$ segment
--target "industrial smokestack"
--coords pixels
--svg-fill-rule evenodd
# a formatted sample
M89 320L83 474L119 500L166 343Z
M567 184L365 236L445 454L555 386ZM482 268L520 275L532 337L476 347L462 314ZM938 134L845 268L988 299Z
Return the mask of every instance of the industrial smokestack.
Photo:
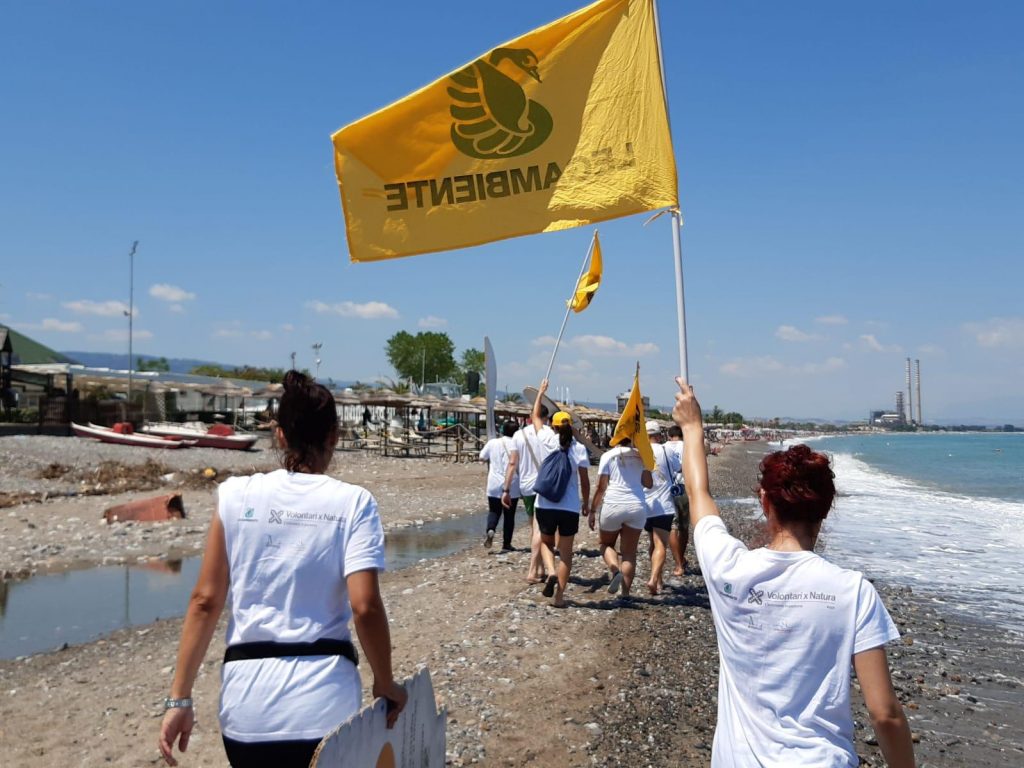
M923 424L921 405L921 384L920 363L919 359L915 359L916 373L917 421L918 425Z
M912 390L911 367L911 360L908 356L906 359L906 378L907 400L907 424L913 424L914 420L914 400Z

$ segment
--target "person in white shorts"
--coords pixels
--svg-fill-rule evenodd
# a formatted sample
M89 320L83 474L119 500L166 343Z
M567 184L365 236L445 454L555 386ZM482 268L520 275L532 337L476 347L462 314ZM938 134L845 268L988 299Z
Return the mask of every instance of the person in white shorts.
M227 644L221 676L220 729L230 766L307 767L322 737L359 711L362 689L348 621L352 619L374 678L372 693L388 700L388 725L392 727L408 696L392 677L390 628L378 585L378 574L384 567L384 537L375 499L367 490L326 476L339 437L336 403L330 391L295 370L285 375L275 435L283 450L283 470L231 478L221 484L198 579L184 618L177 662L157 744L167 764L177 765L171 749L186 750L195 721L192 687L225 605L230 602Z
M629 439L624 439L601 456L598 469L598 483L591 506L592 514L600 509L599 536L602 555L612 577L607 591L614 594L621 588L624 598L629 596L634 576L638 541L648 516L645 492L653 483L651 472L644 467L638 451L633 448ZM616 551L616 545L621 533L621 557ZM595 518L591 517L588 522L593 531Z
M651 442L654 457L653 484L646 492L648 515L644 528L649 534L650 542L651 573L647 586L651 595L658 595L664 586L662 572L665 564L667 548L675 512L672 493L673 479L681 468L679 455L663 443L661 427L656 421L647 421L646 431Z
M720 656L717 724L712 751L711 768L819 766L854 768L860 763L854 744L850 668L854 669L884 758L889 768L912 768L915 764L910 729L892 684L884 646L900 636L872 584L861 573L835 566L813 552L821 527L835 499L834 475L827 456L802 445L767 455L760 464L759 499L766 519L769 544L753 551L729 534L710 495L700 407L690 386L678 378L679 389L672 415L685 434L683 466L694 532L694 546L708 592Z

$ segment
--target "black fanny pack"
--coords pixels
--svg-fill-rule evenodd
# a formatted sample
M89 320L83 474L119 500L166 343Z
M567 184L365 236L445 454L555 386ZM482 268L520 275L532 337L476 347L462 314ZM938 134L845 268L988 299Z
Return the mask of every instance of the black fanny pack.
M244 643L228 646L224 656L224 664L235 661L268 658L319 656L343 656L358 667L358 656L354 645L348 640L323 638L309 643L284 643L269 641Z

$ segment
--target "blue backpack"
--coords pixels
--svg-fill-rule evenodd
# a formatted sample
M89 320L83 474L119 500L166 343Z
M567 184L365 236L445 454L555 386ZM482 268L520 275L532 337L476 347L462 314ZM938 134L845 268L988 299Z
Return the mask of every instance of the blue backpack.
M572 479L573 469L567 451L560 448L543 459L533 488L536 493L553 502L559 502L565 494L569 483Z

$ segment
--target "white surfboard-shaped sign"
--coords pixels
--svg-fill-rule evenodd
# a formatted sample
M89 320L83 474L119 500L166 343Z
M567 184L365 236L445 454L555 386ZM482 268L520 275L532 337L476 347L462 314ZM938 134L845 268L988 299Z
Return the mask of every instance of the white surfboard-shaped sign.
M310 768L444 768L446 752L446 709L437 707L429 671L423 668L417 674L402 682L408 693L408 701L394 728L389 730L386 725L386 701L380 698L325 736L314 755Z
M493 348L487 336L484 340L485 365L487 435L488 439L494 439L497 435L497 426L495 422L495 405L497 385L496 363Z

